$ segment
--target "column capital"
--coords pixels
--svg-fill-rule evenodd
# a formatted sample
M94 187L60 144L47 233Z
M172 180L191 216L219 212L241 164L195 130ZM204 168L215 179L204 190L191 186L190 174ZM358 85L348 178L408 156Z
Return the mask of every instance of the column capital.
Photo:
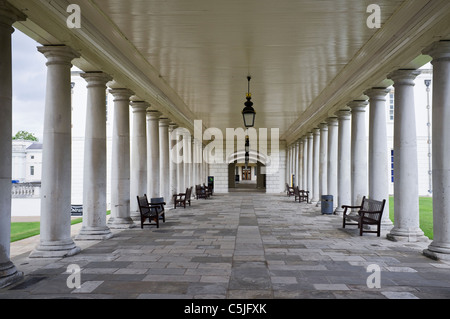
M166 118L159 118L159 127L169 127L170 123L170 119Z
M428 47L423 50L423 54L425 54L430 56L434 59L430 62L432 63L441 60L450 60L450 41L448 40L441 40L443 41L439 41L435 42Z
M368 96L371 102L373 100L384 101L386 100L386 96L390 91L390 89L388 88L379 87L375 87L365 91L364 94Z
M26 15L16 8L8 3L7 1L1 0L0 1L0 27L4 27L9 28L11 33L14 32L14 28L12 26L13 23L17 21L25 21L27 17Z
M162 114L162 113L156 110L147 110L147 119L150 120L159 120L159 119Z
M130 90L125 88L113 88L108 91L114 96L114 102L121 101L130 101L130 97L135 93Z
M320 134L320 128L318 127L314 128L313 129L313 135L319 136Z
M339 120L350 120L351 118L351 111L348 109L341 109L335 113Z
M308 140L313 138L313 132L311 131L312 132L308 132L306 136L306 137Z
M112 77L102 72L84 72L86 73L81 73L80 76L85 79L87 83L88 83L87 88L96 87L101 87L101 88L105 87L108 82L112 80Z
M47 45L45 46L41 46L36 49L40 52L47 58L46 66L57 64L61 65L65 65L72 66L72 60L81 57L79 53L70 47L63 45Z
M328 131L328 123L326 122L321 122L319 125L320 130L324 131Z
M355 100L350 102L349 101L348 105L351 109L351 113L360 112L365 112L365 109L368 104L368 101L366 100Z
M397 85L408 85L413 86L415 85L414 81L417 76L421 73L419 70L411 69L400 69L390 73L387 78L393 80L394 82L394 87Z
M330 126L338 126L338 118L336 117L329 117L326 121L329 127Z
M132 108L132 112L135 113L146 113L147 108L151 105L148 102L144 101L132 101L131 100L130 105Z

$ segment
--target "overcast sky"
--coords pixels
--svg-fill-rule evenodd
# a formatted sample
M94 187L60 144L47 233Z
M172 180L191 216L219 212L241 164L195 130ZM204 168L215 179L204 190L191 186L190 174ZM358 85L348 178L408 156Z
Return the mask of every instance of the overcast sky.
M39 44L16 29L12 36L13 99L13 130L12 135L15 135L18 131L23 130L33 133L42 143L43 129L44 113L46 78L46 60L44 56L36 50Z

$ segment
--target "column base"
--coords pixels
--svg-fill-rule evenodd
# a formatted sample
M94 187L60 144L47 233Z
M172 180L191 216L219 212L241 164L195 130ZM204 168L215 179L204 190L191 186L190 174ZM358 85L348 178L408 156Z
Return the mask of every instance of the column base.
M391 231L386 236L388 240L394 241L409 242L424 242L429 241L429 238L425 236L422 230L418 229L412 230L395 228L395 227L391 229Z
M79 234L76 236L76 240L104 240L113 237L113 234L108 227L82 227Z
M140 217L140 212L138 211L131 211L130 214L130 218L135 222L140 222L141 216Z
M428 257L437 260L441 259L442 260L450 261L450 244L440 243L433 241L428 247L428 249L423 250L423 254Z
M18 282L22 280L23 278L23 273L18 271L12 262L7 262L7 263L0 265L0 289Z
M81 248L75 245L75 244L72 240L64 242L65 241L52 241L42 242L37 246L35 250L30 253L29 258L62 258L72 256L80 252Z
M107 224L111 229L128 229L136 227L135 223L134 222L131 217L110 217Z

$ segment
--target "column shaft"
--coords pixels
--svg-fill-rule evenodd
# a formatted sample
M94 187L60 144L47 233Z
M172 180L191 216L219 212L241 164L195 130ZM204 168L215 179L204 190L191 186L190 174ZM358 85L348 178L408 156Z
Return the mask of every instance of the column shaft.
M388 77L394 81L395 95L394 138L394 225L387 237L392 240L410 241L412 242L425 239L422 231L419 226L418 177L417 147L416 134L416 126L414 100L414 80L421 71L409 70L399 70L390 74Z
M351 150L350 146L351 136L351 123L350 125L351 114L349 110L342 110L337 112L338 120L339 123L338 130L338 195L336 213L339 214L343 213L342 205L351 205L352 201L351 200Z
M142 196L147 193L147 145L146 122L146 111L149 105L146 101L132 101L131 103L133 124L131 142L130 189L130 217L136 222L140 222L140 212L137 201L137 196Z
M327 195L328 190L327 189L327 158L328 136L328 127L326 123L320 123L320 145L319 166L320 164L319 173L319 200L321 200L320 196ZM320 204L318 201L318 205Z
M112 237L112 233L106 224L106 200L107 176L106 121L106 83L112 79L103 73L99 72L85 73L81 75L87 82L88 97L87 99L84 157L83 198L83 225L76 239L83 240L100 240Z
M147 111L147 175L147 194L148 198L155 198L160 197L160 158L159 135L159 120L161 113L157 111Z
M351 111L352 117L351 124L351 199L352 205L360 205L362 201L363 196L368 196L367 149L367 140L365 110L368 103L367 101L354 101L349 104Z
M333 117L328 119L328 141L327 174L327 185L328 195L333 195L333 207L336 208L338 200L338 191L337 176L338 172L337 167L338 145L338 123L337 118Z
M108 222L110 228L122 229L131 228L135 226L130 214L130 134L129 127L130 97L134 94L130 90L122 88L114 88L109 91L114 97L114 117L112 142L111 175L111 216Z
M178 188L177 183L177 166L176 162L174 158L176 147L177 142L174 130L178 127L174 124L172 122L169 126L170 148L169 156L170 160L169 163L170 185L170 197L166 199L166 203L170 203L173 204L173 195L177 193Z
M369 183L369 198L380 200L386 199L386 203L382 218L381 228L388 229L392 228L393 224L389 217L389 158L390 154L388 150L387 141L386 116L386 101L385 97L389 93L389 89L383 88L374 88L364 92L369 98L370 107L369 128L369 156L368 161L369 167L368 171Z
M450 260L450 139L450 127L449 123L450 119L450 41L440 41L427 48L426 53L432 56L433 72L433 96L432 135L433 139L432 150L433 206L433 241L424 252L427 256L441 259Z
M311 202L316 204L320 202L319 178L320 154L320 129L316 127L313 131L313 160L312 175L313 193L312 197Z
M81 249L76 246L71 237L71 226L70 222L71 208L71 82L70 74L71 61L79 55L70 48L65 46L44 46L37 49L47 57L47 81L44 124L43 156L42 165L41 208L40 243L29 257L64 257L78 253Z
M0 288L13 284L23 278L23 273L18 271L10 259L11 210L11 191L12 169L12 145L11 141L12 123L12 68L11 35L13 31L12 25L15 21L27 19L24 15L4 1L0 1L0 57L1 61L0 66L0 112L2 115L0 118L0 151L2 155L0 157Z
M159 135L160 157L160 197L164 197L167 204L170 199L170 172L169 145L169 125L170 121L166 118L161 118L159 121Z

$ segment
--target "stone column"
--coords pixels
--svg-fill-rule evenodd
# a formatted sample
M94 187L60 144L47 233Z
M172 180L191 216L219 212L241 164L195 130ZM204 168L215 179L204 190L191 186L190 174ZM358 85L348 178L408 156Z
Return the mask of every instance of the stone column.
M368 176L367 169L368 171L367 158L367 139L366 124L365 109L369 102L360 100L362 101L351 101L348 105L351 109L351 156L351 201L352 205L360 205L362 201L363 196L368 196Z
M161 113L155 110L148 110L147 113L147 175L147 195L148 199L160 197L160 157L159 134L159 120Z
M101 72L88 72L80 75L87 81L87 96L84 158L83 197L83 222L82 227L77 237L78 240L102 240L112 237L112 233L106 224L106 213L107 207L106 203L107 175L106 119L106 84L112 78Z
M10 259L11 209L11 191L12 169L12 145L11 141L12 125L12 68L11 35L14 30L11 25L16 21L27 19L22 13L11 6L5 1L0 1L0 57L1 61L0 66L0 112L2 115L0 118L0 151L2 155L0 157L0 288L7 286L16 282L23 278L23 273L18 271Z
M351 150L350 146L351 136L351 122L350 124L351 114L349 110L341 110L336 113L338 117L339 126L338 129L338 174L337 178L338 184L338 196L336 214L342 214L343 210L341 205L352 205L351 196Z
M302 166L303 166L302 173L302 189L304 190L308 190L308 141L307 136L304 136L302 139L303 143Z
M312 177L313 171L312 173L313 167L313 135L312 133L308 133L307 137L308 141L308 153L307 160L308 164L307 169L308 171L307 176L307 187L309 192L309 200L311 204L312 202L312 198L314 197L313 182L313 175Z
M174 131L177 127L177 125L173 123L170 123L169 127L170 147L169 157L170 159L169 163L170 185L170 197L166 199L166 203L170 203L173 204L173 195L177 193L177 166L176 162L173 157L174 157L174 153L176 149L176 144L177 142L174 135Z
M300 144L298 140L297 140L294 145L294 162L293 160L295 179L295 185L298 186L299 184L300 179L299 162L300 148Z
M327 119L328 127L328 142L327 167L327 185L328 195L333 195L333 207L336 208L338 201L338 189L337 178L338 172L337 167L338 145L338 122L336 117L332 117Z
M170 172L169 145L169 126L170 120L166 118L161 118L159 121L159 135L160 157L160 197L164 197L166 204L170 199Z
M114 98L114 115L112 144L111 167L111 216L108 221L109 228L120 229L134 228L135 224L130 216L130 133L129 126L130 98L134 92L124 88L112 88L110 91Z
M184 178L184 167L183 156L184 148L182 147L183 143L183 135L180 130L176 130L176 141L175 145L176 145L174 152L173 150L173 155L175 155L177 159L177 182L178 192L176 193L185 193L186 188Z
M386 116L386 96L390 90L385 88L373 88L363 93L369 97L370 108L369 125L369 156L368 158L369 168L368 172L369 176L369 198L380 200L386 199L386 203L383 214L381 224L382 228L387 229L392 228L393 224L389 217L389 160L390 154L388 150L387 141Z
M192 186L191 183L191 177L190 179L191 173L191 136L186 132L183 136L183 156L184 176L184 182L185 188L189 188Z
M42 169L41 206L40 243L29 257L60 258L76 254L80 251L71 238L71 129L71 77L70 70L72 66L71 61L80 55L67 46L46 46L37 48L47 59L47 81L44 124L43 152Z
M146 123L146 111L149 106L149 103L142 101L135 101L131 101L132 117L133 124L131 142L131 162L130 185L130 217L136 222L140 222L140 212L137 201L137 196L142 196L147 193L147 146Z
M394 138L394 225L387 237L387 239L413 242L426 239L419 225L418 173L416 130L415 110L414 101L414 80L421 71L411 70L397 70L388 76L394 81L395 95Z
M425 255L446 260L450 260L450 143L449 143L450 131L450 41L441 41L435 43L425 51L433 58L433 97L432 134L433 140L432 149L433 155L432 159L433 197L433 241L424 252Z
M312 203L317 204L320 202L319 187L319 164L320 142L320 129L318 128L314 128L313 131L313 158L312 177L313 191L313 195L311 201Z
M303 169L304 161L303 157L304 147L303 139L300 139L298 140L299 144L299 164L298 162L299 181L298 186L300 190L303 190L304 188L304 173Z
M327 158L328 136L328 125L325 123L320 123L320 143L319 166L320 164L319 171L319 198L318 207L321 203L321 195L327 195L328 190L327 189Z

